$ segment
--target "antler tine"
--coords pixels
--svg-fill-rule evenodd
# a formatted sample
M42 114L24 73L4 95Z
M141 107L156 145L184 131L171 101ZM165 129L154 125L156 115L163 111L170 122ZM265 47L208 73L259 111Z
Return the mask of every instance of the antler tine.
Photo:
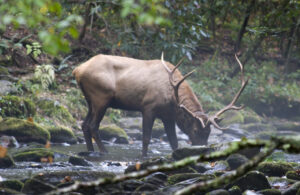
M214 116L208 118L210 119L206 122L211 122L215 127L222 130L226 129L228 128L223 128L219 126L215 120L222 114L228 110L239 110L243 109L244 106L236 106L234 105L245 88L248 83L248 78L245 82L244 77L244 68L242 64L238 58L236 54L235 53L235 57L240 67L241 71L241 75L242 85L238 92L234 97L232 101L226 106L215 114Z

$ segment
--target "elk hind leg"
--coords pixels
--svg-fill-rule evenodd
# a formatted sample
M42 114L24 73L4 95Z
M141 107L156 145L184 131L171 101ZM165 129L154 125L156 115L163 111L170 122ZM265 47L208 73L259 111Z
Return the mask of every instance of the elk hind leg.
M91 110L89 107L88 113L82 125L82 129L86 143L88 152L89 151L94 151L94 148L92 142L92 136L90 130L89 124L91 120Z
M145 157L147 156L148 148L151 139L152 129L154 123L154 119L153 115L149 112L147 113L143 113L143 125L142 123L143 129L143 135L142 142L143 140L142 156Z

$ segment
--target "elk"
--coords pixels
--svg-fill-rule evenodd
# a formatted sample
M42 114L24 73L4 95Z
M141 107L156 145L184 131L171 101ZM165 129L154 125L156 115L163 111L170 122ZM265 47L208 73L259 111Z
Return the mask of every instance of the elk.
M138 111L142 112L142 155L147 157L148 146L150 142L153 124L155 119L158 118L162 120L170 145L173 150L178 147L178 143L175 128L175 122L183 132L188 135L192 145L207 145L208 138L211 131L211 125L219 129L226 129L218 125L220 115L228 110L239 110L243 108L242 106L238 107L234 105L247 84L248 80L244 81L243 70L243 66L235 55L240 66L242 74L242 84L240 89L232 100L232 102L212 116L207 115L204 111L200 103L185 79L192 74L193 71L183 77L178 69L183 59L175 66L168 62L165 62L162 54L161 60L141 60L125 57L99 54L93 57L73 70L73 74L86 99L88 106L88 113L82 125L82 128L88 151L94 151L92 140L94 138L100 152L107 152L101 140L98 129L101 121L108 107L127 110Z

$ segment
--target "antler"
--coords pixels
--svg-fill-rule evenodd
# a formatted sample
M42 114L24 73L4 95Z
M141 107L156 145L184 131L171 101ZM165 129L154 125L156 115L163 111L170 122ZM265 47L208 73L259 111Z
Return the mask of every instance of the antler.
M179 104L178 90L181 83L195 71L196 70L193 70L185 75L181 80L176 83L174 80L173 75L176 70L182 63L185 58L184 56L178 63L173 70L170 70L166 63L165 64L164 57L163 53L162 51L161 60L161 61L167 71L169 75L169 79L171 84L175 91L174 91L177 102Z
M241 87L238 92L234 97L230 104L229 104L219 111L214 115L209 117L206 123L206 126L209 122L212 124L217 128L223 130L228 129L228 127L224 128L219 126L216 121L220 115L229 110L239 110L243 109L244 106L236 106L234 105L245 88L248 82L249 78L245 81L244 78L244 68L237 56L235 53L235 57L237 61L240 66L241 70L241 77L242 83Z

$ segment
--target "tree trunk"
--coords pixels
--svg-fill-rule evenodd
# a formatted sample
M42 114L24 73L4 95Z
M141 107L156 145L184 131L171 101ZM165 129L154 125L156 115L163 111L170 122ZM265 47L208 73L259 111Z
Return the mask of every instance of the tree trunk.
M93 4L88 2L86 8L85 13L84 24L81 30L79 37L79 43L82 43L83 40L85 35L87 26L89 22L90 14L90 12L92 5Z

